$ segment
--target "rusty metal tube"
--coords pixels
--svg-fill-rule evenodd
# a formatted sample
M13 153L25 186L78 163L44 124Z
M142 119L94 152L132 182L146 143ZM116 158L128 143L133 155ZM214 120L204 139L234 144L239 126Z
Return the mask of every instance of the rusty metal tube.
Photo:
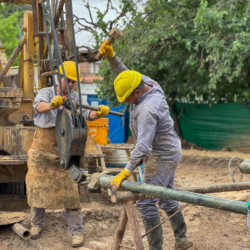
M55 27L57 27L61 14L62 13L65 0L61 0L58 6L58 8L56 14L54 18L54 23Z
M179 188L179 190L183 190L191 192L200 193L213 193L224 192L235 191L246 190L250 189L250 182L241 182L239 183L231 183L227 184L227 183L212 185L206 185L198 187L193 187Z
M15 223L15 224L11 226L11 229L23 239L27 240L28 239L32 236L31 235L28 229L24 228L20 223Z
M215 208L232 212L243 214L247 214L248 208L247 202L244 202L212 196L185 191L184 190L170 189L164 187L156 186L148 184L124 180L121 184L122 188L129 191L151 195L157 197L168 199L176 200L184 202L203 206L208 207ZM106 175L102 175L99 179L99 183L100 187L104 188L111 189L111 182L114 177Z
M24 35L18 45L15 50L11 56L3 69L0 74L0 82L2 82L3 78L3 77L8 71L17 57L23 46L26 42L26 35Z

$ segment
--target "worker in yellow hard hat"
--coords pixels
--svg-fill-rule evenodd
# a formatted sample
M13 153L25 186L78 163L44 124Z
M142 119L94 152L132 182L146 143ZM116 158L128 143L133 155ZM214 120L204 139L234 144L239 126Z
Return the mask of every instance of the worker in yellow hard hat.
M66 209L66 214L68 222L69 230L72 235L72 246L77 247L83 245L83 225L82 216L80 208L79 196L77 183L72 182L70 172L61 168L60 167L57 144L56 141L55 122L59 106L61 109L64 101L70 94L73 101L79 102L78 95L74 90L75 84L77 80L77 71L75 62L67 61L63 63L65 73L64 77L62 66L60 66L58 74L60 74L61 79L62 93L59 84L56 88L57 93L55 93L54 86L42 89L37 94L33 105L35 110L34 122L37 127L31 147L28 152L28 172L26 178L26 182L28 203L31 207L31 238L34 239L39 237L44 226L45 216L45 209ZM94 111L83 109L83 114L86 119L93 120L106 116L109 112L109 106L99 105L100 111ZM68 84L69 94L66 85L66 78Z
M136 167L144 163L144 171L143 182L154 185L173 188L174 182L175 172L181 158L181 142L174 130L173 121L170 116L169 109L163 90L157 82L146 76L134 70L128 70L114 52L113 47L109 45L104 40L99 50L108 60L110 68L115 77L114 88L119 102L126 102L130 103L130 128L135 141L135 146L132 152L129 162L121 173L113 178L111 185L115 185L119 188L123 180L129 177ZM174 214L180 207L179 201L166 199L150 199L137 201L137 207L141 214L146 232L153 228L160 223L160 217L159 210L156 204L158 202L159 206L170 216ZM180 212L170 219L175 237L175 250L183 250L189 248L194 244L188 240L186 234L187 229L182 212ZM161 225L147 235L150 250L162 250L163 240L163 233Z

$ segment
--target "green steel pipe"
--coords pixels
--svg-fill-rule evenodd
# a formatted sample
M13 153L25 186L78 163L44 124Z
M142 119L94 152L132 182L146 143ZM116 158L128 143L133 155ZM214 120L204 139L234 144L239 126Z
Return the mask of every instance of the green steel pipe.
M214 208L242 214L247 214L248 208L247 202L244 202L207 195L195 193L190 192L181 190L173 189L142 183L124 180L121 184L121 188L134 192L138 192L162 198L175 200L202 206ZM110 183L114 177L107 175L102 175L99 179L99 185L103 188L110 189L111 187Z

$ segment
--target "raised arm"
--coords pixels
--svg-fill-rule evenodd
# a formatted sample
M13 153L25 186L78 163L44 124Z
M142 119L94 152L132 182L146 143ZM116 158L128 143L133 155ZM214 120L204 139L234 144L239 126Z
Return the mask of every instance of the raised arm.
M117 57L113 49L112 45L107 45L107 40L105 40L100 47L99 51L100 51L101 54L105 55L105 56L108 60L111 71L115 77L120 73L124 71L128 70L128 69L122 62L118 56Z

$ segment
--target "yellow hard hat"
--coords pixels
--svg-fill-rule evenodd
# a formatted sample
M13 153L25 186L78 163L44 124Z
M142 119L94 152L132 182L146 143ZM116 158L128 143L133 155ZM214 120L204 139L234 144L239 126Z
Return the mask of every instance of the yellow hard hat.
M69 79L74 80L72 81L77 81L77 74L76 67L76 63L72 61L67 61L63 62L64 69L66 77ZM62 76L63 74L63 72L61 64L59 67L59 71ZM81 80L80 74L80 70L78 67L79 75L80 79L78 80Z
M119 102L124 102L129 95L138 87L141 81L141 75L139 72L132 70L128 70L120 73L116 78L114 82L114 88Z

